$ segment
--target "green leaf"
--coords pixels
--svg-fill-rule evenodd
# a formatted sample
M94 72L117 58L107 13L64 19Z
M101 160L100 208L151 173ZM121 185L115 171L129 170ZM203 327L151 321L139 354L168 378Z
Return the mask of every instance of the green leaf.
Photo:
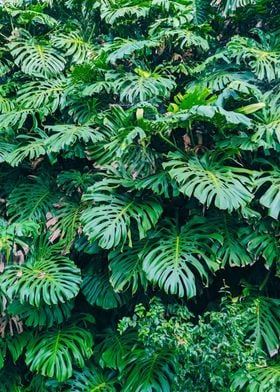
M149 12L149 8L145 2L138 4L135 2L130 3L125 0L112 0L110 3L104 2L101 3L101 18L105 20L109 25L113 25L125 19L138 19L146 16Z
M85 295L87 301L92 305L98 306L104 309L111 309L119 307L123 304L123 299L113 288L110 283L108 274L105 272L99 271L97 272L93 272L90 274L85 275L81 286L83 294Z
M209 272L217 270L218 266L215 257L210 248L209 239L217 237L213 233L209 233L208 229L206 225L206 220L200 217L194 217L179 229L174 220L165 221L162 227L155 233L155 237L151 238L144 252L143 259L143 268L147 276L148 280L159 285L166 293L178 295L180 297L186 296L189 298L196 295L196 274L202 278L207 285Z
M46 128L53 133L53 134L46 139L46 145L51 152L57 152L73 145L78 141L89 142L95 143L103 139L103 135L96 129L92 128L88 125L61 124L63 125L46 126Z
M15 316L18 315L22 321L23 319L26 326L35 328L44 326L51 327L55 325L60 324L71 316L71 311L74 305L72 302L60 303L57 305L48 306L44 304L40 304L39 306L33 306L27 303L22 303L14 301L9 305L8 310L9 313Z
M69 385L69 389L66 389L67 392L115 392L116 390L115 385L114 387L115 382L112 378L105 373L101 372L99 368L91 366L90 368L86 368L81 372L75 371L72 379L67 382L67 385Z
M206 152L201 159L196 156L187 159L179 153L170 153L168 162L163 164L164 168L168 170L169 174L177 181L180 191L184 194L189 197L193 196L208 207L213 203L218 209L231 211L247 205L253 198L251 191L253 183L252 179L249 177L250 171L246 169L224 165L222 161L214 160L215 158Z
M5 339L7 347L12 357L14 363L16 363L16 362L22 354L27 344L30 339L30 336L28 332L23 332L23 333L15 335L16 336L9 336L9 337Z
M59 106L64 107L66 96L65 98L66 79L61 75L58 77L56 77L49 80L40 80L28 82L24 83L20 88L17 93L17 97L16 101L19 106L26 109L30 108L35 109L42 108L47 109L51 112L55 112Z
M60 73L65 68L65 60L58 51L46 43L36 40L36 38L32 37L30 33L25 30L21 29L10 38L11 41L8 46L15 61L16 65L20 66L22 72L35 76L48 77L52 75Z
M270 355L272 356L278 353L279 345L279 339L280 317L280 300L278 299L263 297L259 296L251 299L249 298L247 306L249 305L251 310L250 314L247 315L247 331L251 340L254 341L255 347L266 348Z
M129 330L122 334L119 333L119 332L108 329L101 336L103 339L101 343L96 346L95 352L101 356L99 362L102 367L107 367L111 369L118 369L123 372L127 364L127 360L132 350L137 343L137 335L134 330Z
M162 212L162 207L155 199L147 198L143 201L139 199L117 194L107 194L103 191L98 191L94 186L89 188L87 192L83 197L83 201L91 201L99 204L88 208L81 214L81 220L84 225L84 233L89 237L90 241L98 241L99 246L105 249L110 249L118 245L128 243L131 247L131 224L136 224L138 231L138 238L143 239L146 235L147 231L151 229L157 222Z
M72 260L60 254L61 250L61 244L51 245L47 242L41 239L32 253L24 264L18 265L11 265L7 266L3 274L0 275L1 290L11 299L17 295L21 303L27 302L32 305L36 306L40 306L42 302L48 305L55 305L59 303L63 303L73 298L78 294L81 281L80 271Z
M135 68L134 73L127 73L123 76L119 75L116 76L117 81L116 84L116 89L118 93L119 91L121 101L127 102L131 103L144 102L151 99L156 97L159 98L169 97L170 93L174 89L175 85L174 81L172 77L163 76L155 72L145 71L139 68Z
M259 366L253 366L246 370L241 369L236 372L233 376L233 382L230 384L234 391L257 392L265 392L263 391L278 392L280 385L280 367L277 363L266 364Z
M248 243L249 241L246 235L248 231L253 230L253 227L244 225L244 223L236 217L224 214L225 215L219 214L207 218L207 222L208 226L216 229L214 230L221 235L221 241L216 241L213 246L213 251L217 258L217 259L221 261L222 267L228 264L232 267L237 266L243 267L250 264L255 260L256 256L255 254L248 251Z
M258 79L262 80L266 79L270 82L278 78L280 74L280 58L279 53L275 46L275 38L274 34L266 33L259 29L254 29L252 32L256 34L258 41L252 38L238 36L234 36L228 44L228 48L232 58L236 59L237 64L243 62L249 66L253 73L255 73Z
M71 377L73 373L73 366L83 367L85 364L85 360L89 359L92 354L93 338L91 333L87 329L72 325L66 326L62 329L52 329L41 333L34 337L29 343L26 350L26 363L30 368L31 371L38 372L42 375L55 378L60 382L61 382Z
M72 62L80 64L87 60L87 59L92 58L94 54L94 50L92 45L83 39L79 31L72 31L67 33L57 33L51 36L51 41L52 45L56 48L65 51L65 56L72 58Z
M132 294L135 294L140 287L147 288L147 281L142 269L142 263L143 259L141 254L143 251L145 243L141 241L135 244L135 242L132 248L128 247L125 247L124 250L118 249L111 251L108 256L109 260L109 268L111 272L110 281L113 287L116 292L120 292L125 291L131 288Z
M137 350L133 351L128 366L127 364L126 373L127 375L124 382L123 392L128 392L133 391L138 392L145 391L150 392L154 391L159 392L163 391L168 392L173 391L171 386L173 377L173 353L165 350L149 354L141 349Z
M21 220L31 220L42 223L45 219L47 213L53 210L53 204L59 202L59 194L54 192L53 184L49 181L48 177L43 178L41 177L32 177L31 179L25 182L18 184L9 195L7 203L8 209L7 207L8 215L14 220L18 219Z
M277 220L280 212L280 171L275 168L275 170L267 172L263 172L260 178L256 180L258 187L262 186L264 184L270 183L270 186L260 198L260 203L268 209L268 215Z
M107 62L114 64L119 60L123 60L127 58L130 58L132 54L136 52L145 50L145 48L151 48L155 47L159 45L159 42L150 40L146 40L138 41L140 40L121 39L117 39L111 44L107 50L111 52L108 56L107 58Z

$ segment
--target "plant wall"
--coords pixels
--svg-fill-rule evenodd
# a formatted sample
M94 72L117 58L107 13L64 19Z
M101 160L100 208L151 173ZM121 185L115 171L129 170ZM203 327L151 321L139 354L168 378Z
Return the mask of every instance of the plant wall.
M280 391L279 338L280 334L279 251L280 176L279 165L280 137L280 71L279 0L60 0L34 1L15 0L0 2L0 286L1 309L0 330L0 390L6 392L85 391L161 392Z

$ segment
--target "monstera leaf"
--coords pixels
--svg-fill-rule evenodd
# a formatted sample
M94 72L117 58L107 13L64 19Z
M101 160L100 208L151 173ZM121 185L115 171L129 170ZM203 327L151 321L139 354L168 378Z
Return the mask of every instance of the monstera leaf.
M280 340L279 339L280 317L280 300L278 299L271 298L260 296L250 299L250 297L246 303L249 305L251 310L250 315L247 316L247 330L250 337L255 343L255 347L266 348L270 355L273 356L278 352Z
M18 185L10 194L7 202L8 208L8 215L14 220L31 220L38 223L44 221L47 213L53 210L53 205L59 201L59 194L55 192L54 184L49 179L46 175L45 178L35 176Z
M137 333L133 330L129 330L122 334L116 331L110 330L112 329L108 329L103 333L101 335L102 339L101 343L97 345L95 350L96 354L100 356L99 362L102 367L107 367L111 369L115 369L124 370L127 364L127 359L129 356L131 351L137 344Z
M145 237L147 231L151 229L157 222L162 212L162 207L155 199L147 198L143 201L140 199L134 198L128 195L112 194L108 194L106 188L96 191L96 187L92 186L83 197L83 201L95 201L99 204L86 209L81 216L81 220L84 225L84 232L92 242L98 240L99 245L105 249L109 249L121 244L125 244L128 241L131 246L131 225L136 224L139 239L141 239Z
M236 217L232 217L226 214L216 214L218 215L209 216L206 223L211 227L215 227L215 229L221 236L222 240L221 242L217 241L213 244L213 251L216 255L217 259L221 261L222 266L228 264L231 266L241 266L243 267L252 263L255 259L249 251L248 246L249 240L247 236L248 231L251 231L251 227L244 224Z
M164 350L150 354L141 349L138 349L133 352L131 356L130 362L126 369L127 376L124 383L123 390L125 392L136 391L134 392L149 391L158 391L172 392L172 387L173 371L172 367L173 361L173 353L166 350Z
M143 257L143 268L146 274L148 280L159 285L166 293L178 295L180 297L186 296L190 298L196 295L196 275L200 276L207 285L208 281L208 275L210 271L214 271L219 267L210 248L209 240L217 238L220 239L219 235L208 231L205 219L198 217L194 217L183 226L178 228L175 221L171 220L164 222L164 226L160 227L146 247Z
M184 194L189 197L193 196L208 207L213 203L218 209L232 211L246 205L252 200L253 196L251 190L253 182L249 176L251 171L241 168L228 166L214 159L210 154L206 153L200 159L196 156L188 159L184 158L180 153L169 153L170 160L164 164L164 168L168 170L172 178L177 181L180 191Z
M17 296L21 303L27 302L31 305L40 306L42 302L48 305L55 305L59 303L63 303L73 298L78 294L79 286L81 282L80 271L72 260L60 254L61 248L60 244L52 246L46 241L41 240L36 249L25 263L20 265L9 265L0 277L1 290L10 298Z
M238 370L233 376L233 382L230 384L234 391L257 392L262 392L268 390L271 392L278 392L280 385L280 367L277 362L273 362L259 366L253 366L248 370Z
M114 385L115 381L109 376L105 372L103 373L99 368L95 367L89 367L91 368L86 368L81 372L75 371L72 379L67 382L70 388L65 390L68 392L116 392L116 389Z
M123 304L123 299L113 288L110 283L108 273L101 271L89 273L84 277L82 284L82 291L86 298L88 302L92 305L96 305L101 307L104 309L109 309L116 308Z
M280 212L280 171L275 168L272 171L263 173L263 174L257 181L259 187L266 183L270 184L268 188L265 192L260 199L260 203L264 206L268 208L268 214L273 218L277 220Z
M142 254L145 243L141 242L134 244L132 248L127 247L122 251L119 249L114 250L109 253L109 268L111 272L110 281L115 291L119 292L124 291L131 287L132 294L136 293L136 292L140 286L147 287L147 281L144 273L142 267L142 263L143 259Z
M79 64L84 62L88 58L92 57L94 53L93 48L89 43L84 40L79 31L72 31L66 34L62 33L55 34L51 37L51 41L54 47L65 51L65 56L71 57L73 62Z
M41 333L34 337L29 343L26 350L26 364L29 366L31 371L38 372L44 376L53 377L59 381L63 381L71 377L73 372L73 366L76 365L83 368L86 359L90 358L92 354L93 338L91 333L87 330L78 326L72 325L59 329L52 329Z
M14 316L18 315L22 321L24 320L25 325L31 327L41 327L43 326L52 327L55 325L60 324L64 321L70 318L72 309L74 305L73 302L68 302L50 306L46 305L42 305L39 307L31 305L27 303L20 304L22 303L15 301L8 306L8 312Z
M256 34L257 40L251 38L238 36L234 36L228 44L229 51L232 57L236 59L237 64L243 62L247 64L260 80L267 79L269 82L278 78L280 74L280 65L279 50L277 46L276 36L272 33L266 33L259 29L256 28L251 31Z
M39 41L31 35L28 31L21 29L18 37L15 33L15 37L11 36L11 40L9 47L17 65L21 67L21 70L25 73L37 76L49 77L51 75L57 74L63 70L65 65L65 60L57 50L44 42Z
M88 142L90 141L94 143L101 140L103 136L101 135L99 131L93 128L88 125L62 124L61 125L49 126L46 128L52 133L46 141L46 144L52 152L58 152L63 149L66 149L67 147L72 145L79 141Z

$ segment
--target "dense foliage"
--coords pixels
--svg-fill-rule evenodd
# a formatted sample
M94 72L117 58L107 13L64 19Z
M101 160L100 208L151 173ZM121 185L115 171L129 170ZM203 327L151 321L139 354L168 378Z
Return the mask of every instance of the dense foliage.
M280 137L280 69L279 0L52 0L44 1L13 0L0 2L0 280L1 297L0 386L2 392L84 391L163 392L280 391L279 338L280 334L279 253L280 174L279 165Z

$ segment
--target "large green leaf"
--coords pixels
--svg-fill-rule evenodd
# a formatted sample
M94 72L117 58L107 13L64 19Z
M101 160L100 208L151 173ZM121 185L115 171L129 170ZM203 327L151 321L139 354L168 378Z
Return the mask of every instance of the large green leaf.
M280 367L278 363L265 364L262 366L254 366L247 370L238 370L233 376L233 382L230 384L234 391L255 392L265 392L263 391L275 392L279 391L280 383Z
M146 392L163 392L161 391L172 392L172 387L173 371L172 367L173 363L173 353L166 350L152 353L148 353L141 349L138 349L133 352L126 370L127 375L124 381L123 391L128 392L132 391L139 392L145 391Z
M247 316L247 330L250 337L255 343L255 347L266 348L270 355L272 356L278 353L279 346L280 312L280 300L278 299L271 298L259 296L248 300L248 305L250 306L251 312Z
M24 86L21 86L17 93L17 101L18 105L22 108L42 108L47 109L53 112L61 105L62 107L65 102L65 91L67 80L64 76L60 76L49 80L42 80L32 81L24 84Z
M248 244L249 240L247 237L247 232L253 230L253 227L245 225L236 217L225 214L219 214L208 217L207 222L209 229L214 228L221 236L221 241L216 241L213 247L213 251L219 261L221 261L222 266L228 264L231 266L241 266L243 267L250 264L255 260L256 256L254 253L252 255L248 250Z
M122 0L121 1L117 0L113 0L110 2L101 2L101 18L105 20L109 25L113 25L124 20L128 18L134 19L138 19L144 17L148 14L149 10L148 4L145 4L145 2L140 1L140 4L137 3L139 2L134 0L130 1Z
M92 354L93 338L91 333L87 330L78 326L72 325L59 329L52 329L48 331L45 331L34 337L29 343L26 350L26 363L30 368L31 371L38 372L44 376L53 377L59 381L63 381L71 377L73 373L73 366L76 365L80 367L84 366L86 361Z
M41 327L43 326L52 327L57 324L61 324L61 323L69 318L74 305L72 302L60 303L58 305L54 305L50 306L46 305L34 306L27 303L22 303L15 301L9 305L8 310L9 314L15 316L19 316L21 320L24 320L25 325L31 327Z
M140 286L147 288L147 281L144 273L142 267L143 258L142 256L143 250L145 243L140 241L139 243L134 243L132 248L126 246L123 251L119 249L114 250L109 253L109 268L111 272L110 281L115 291L119 292L124 291L131 287L132 294L135 294Z
M105 249L109 249L121 244L129 243L131 247L131 228L132 224L136 224L138 233L138 238L143 239L146 234L157 222L162 212L162 208L157 200L150 198L143 200L129 196L117 194L109 194L103 190L99 190L94 186L88 189L87 193L83 195L83 200L98 204L88 208L82 213L81 220L84 225L84 232L92 242L98 240L99 245Z
M238 167L228 166L218 161L206 152L200 160L197 156L187 159L179 153L170 153L168 162L164 163L164 168L168 170L172 178L176 180L182 193L189 197L193 196L208 207L213 203L218 209L231 211L247 205L252 200L253 196L251 191L253 182L249 175L251 171Z
M271 33L265 33L261 30L256 28L253 31L257 37L257 40L251 38L238 36L234 36L228 44L228 48L232 57L235 58L238 65L242 62L246 63L255 74L261 80L267 79L269 82L278 78L280 74L280 67L279 44L277 49L277 40L275 43L275 36Z
M129 356L131 351L137 344L137 335L134 330L129 330L122 334L116 331L110 330L112 329L108 329L101 335L103 339L96 347L96 352L100 357L99 362L102 367L107 367L111 369L119 369L120 371L124 370L127 364L127 359Z
M47 213L53 210L53 205L59 201L59 194L54 191L54 186L47 176L43 178L41 177L34 177L17 185L10 194L7 202L8 208L8 213L13 220L19 219L22 220L32 220L36 222L40 222L44 221Z
M265 192L260 198L260 203L264 206L268 208L268 214L275 219L279 219L278 218L280 211L280 171L276 169L275 170L263 173L261 177L257 181L259 187L263 185L268 183L270 184L268 188Z
M98 130L93 128L87 125L63 124L61 125L47 126L47 129L52 133L46 141L47 146L51 152L58 152L61 150L73 145L79 141L88 142L90 141L94 143L98 141L102 140L103 137Z
M87 273L84 278L82 284L82 291L85 296L87 301L92 305L100 306L104 309L109 309L116 308L123 304L123 299L120 294L115 291L110 283L108 274L102 271L93 272L91 273Z
M88 42L84 40L79 31L72 31L67 33L57 33L51 36L51 42L55 48L60 49L65 51L65 56L70 57L74 63L82 63L88 58L93 57L94 51L93 46Z
M244 238L244 242L246 241L249 251L253 254L255 258L263 257L265 261L266 266L269 268L273 267L276 263L277 273L279 273L279 257L280 243L277 234L279 231L279 222L275 222L275 224L271 225L264 221L250 228Z
M166 293L175 294L181 297L187 296L189 298L196 295L196 274L201 277L206 284L209 280L208 276L210 271L215 271L219 267L215 257L210 248L211 238L219 238L219 236L209 232L204 218L198 217L194 217L179 229L174 220L165 221L148 243L143 256L143 268L146 274L148 280L159 285Z
M41 240L34 251L25 263L19 265L17 264L7 266L3 274L0 275L1 290L10 298L17 296L21 303L27 302L32 305L39 306L43 302L48 305L55 305L61 302L63 303L73 298L78 294L79 288L81 282L80 271L73 261L61 254L61 245L56 245L50 246L50 244Z
M72 379L67 382L70 388L65 390L68 392L116 392L115 383L114 378L113 380L106 374L102 373L102 371L96 367L89 367L91 368L86 368L81 372L75 371Z
M57 74L63 70L65 66L65 60L57 50L44 42L39 42L36 38L32 37L30 33L25 30L20 30L19 33L15 33L11 38L11 42L8 44L16 64L21 67L22 71L28 74L47 77L54 74Z

